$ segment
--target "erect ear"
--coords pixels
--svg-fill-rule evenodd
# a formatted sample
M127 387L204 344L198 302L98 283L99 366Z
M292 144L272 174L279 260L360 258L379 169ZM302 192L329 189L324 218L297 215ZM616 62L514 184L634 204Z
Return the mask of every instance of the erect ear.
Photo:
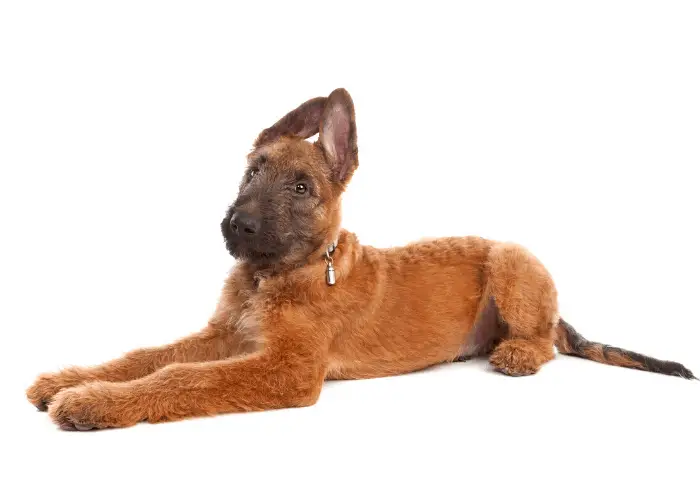
M258 147L264 144L275 140L282 136L300 137L305 139L314 135L319 132L319 125L322 113L326 104L327 98L323 97L318 97L307 101L294 110L290 112L272 126L262 131L259 135L254 143L254 147Z
M323 112L319 129L319 142L331 167L336 181L345 181L358 165L358 157L354 105L349 93L344 89L340 88L333 91L327 99Z

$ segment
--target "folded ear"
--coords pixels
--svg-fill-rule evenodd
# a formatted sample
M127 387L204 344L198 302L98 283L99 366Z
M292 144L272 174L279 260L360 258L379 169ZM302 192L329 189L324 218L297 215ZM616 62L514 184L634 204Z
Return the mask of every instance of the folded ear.
M348 179L358 164L358 157L355 118L354 105L349 93L344 89L340 88L333 91L327 99L323 112L319 129L319 142L322 147L333 172L335 180L342 182Z
M254 147L258 147L264 144L275 140L282 136L300 137L305 139L314 135L319 132L319 125L322 113L326 104L327 98L323 97L318 97L307 101L294 110L290 112L272 126L262 131L259 135L254 143Z

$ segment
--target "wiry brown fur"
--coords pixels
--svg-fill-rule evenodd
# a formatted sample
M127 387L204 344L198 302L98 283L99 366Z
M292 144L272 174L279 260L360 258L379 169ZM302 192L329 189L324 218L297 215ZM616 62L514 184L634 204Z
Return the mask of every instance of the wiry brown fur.
M129 426L141 421L159 422L220 413L312 405L319 396L324 379L357 379L407 373L440 363L487 354L495 369L512 376L531 375L554 356L554 344L563 352L611 364L691 377L690 371L679 365L586 341L558 316L556 290L550 274L534 256L518 245L471 237L446 238L420 242L402 248L380 249L361 245L354 234L340 229L340 197L358 163L354 111L349 94L340 88L326 98L311 99L259 135L238 197L221 225L230 252L241 258L226 281L217 310L201 332L164 347L137 350L111 362L95 367L70 369L40 376L27 392L28 400L45 410L61 428L70 430ZM326 284L325 248L337 238L337 247L332 255L337 282L333 287ZM231 219L244 211L259 223L256 234L243 234ZM303 140L319 132L319 141L313 144ZM302 178L308 190L293 191Z

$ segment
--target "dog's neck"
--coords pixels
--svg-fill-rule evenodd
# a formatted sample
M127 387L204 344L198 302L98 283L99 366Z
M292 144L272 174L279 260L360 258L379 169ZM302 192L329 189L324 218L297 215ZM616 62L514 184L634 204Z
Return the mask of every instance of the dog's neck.
M337 247L338 243L338 238L335 238L332 242L327 245L326 246L325 256L332 256L333 253Z
M333 256L339 243L339 230L333 232L330 236L324 239L324 244L317 246L310 254L303 256L290 256L281 260L276 262L263 264L248 260L243 260L248 268L254 283L257 285L261 279L282 275L305 266L317 264L325 261L326 269L326 282L330 285L335 283L333 264Z

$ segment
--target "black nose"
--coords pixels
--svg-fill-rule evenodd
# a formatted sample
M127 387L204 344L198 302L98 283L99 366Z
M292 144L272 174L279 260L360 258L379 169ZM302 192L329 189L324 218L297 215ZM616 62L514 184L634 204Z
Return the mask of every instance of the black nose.
M242 236L251 236L257 233L260 228L260 219L244 212L235 212L232 217L230 224L232 230Z

